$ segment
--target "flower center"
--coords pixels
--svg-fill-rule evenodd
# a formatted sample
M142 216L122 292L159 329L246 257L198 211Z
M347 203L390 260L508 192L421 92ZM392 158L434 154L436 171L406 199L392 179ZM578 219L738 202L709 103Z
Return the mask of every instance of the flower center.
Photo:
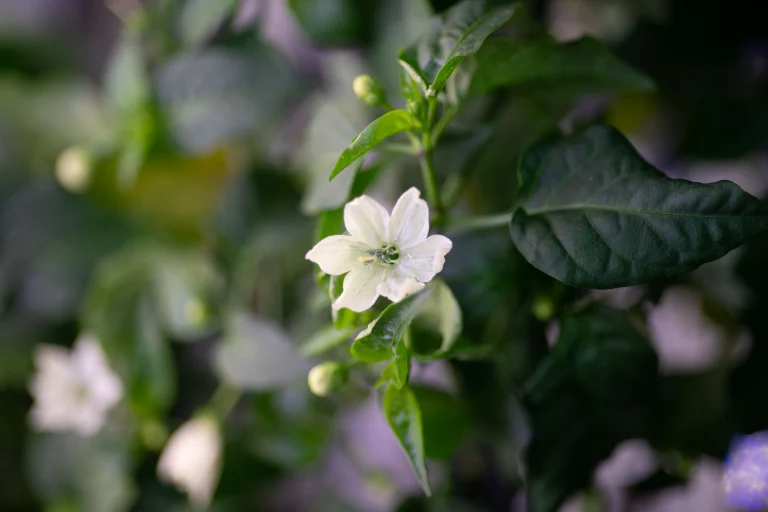
M361 256L358 260L367 266L371 265L376 262L381 265L394 265L400 257L398 248L392 245L384 244L380 248L374 249L368 249L366 252L367 256Z

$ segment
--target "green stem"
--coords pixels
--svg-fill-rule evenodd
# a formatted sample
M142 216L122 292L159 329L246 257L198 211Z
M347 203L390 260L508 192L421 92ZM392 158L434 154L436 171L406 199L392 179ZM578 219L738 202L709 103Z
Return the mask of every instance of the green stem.
M428 107L427 124L426 129L423 135L422 143L423 153L420 158L423 179L425 186L428 201L432 206L436 214L437 219L441 218L444 212L435 174L433 162L433 152L434 144L432 138L432 130L436 113L437 99L431 96L428 101Z
M447 221L445 226L453 232L462 232L496 228L508 225L511 220L513 213L509 212L499 214L456 219Z
M230 414L239 401L242 395L242 391L226 385L220 385L209 402L208 407L209 410L214 413L217 418L222 421Z

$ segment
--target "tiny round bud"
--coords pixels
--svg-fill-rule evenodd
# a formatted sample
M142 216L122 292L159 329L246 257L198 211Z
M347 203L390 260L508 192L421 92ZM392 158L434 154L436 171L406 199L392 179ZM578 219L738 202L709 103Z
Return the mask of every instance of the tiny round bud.
M540 296L535 298L532 307L532 313L540 321L544 322L552 318L555 312L555 306L553 302L549 297Z
M57 179L62 186L67 190L74 193L79 193L85 190L90 183L92 170L92 159L91 155L85 148L78 146L74 146L67 149L61 153L56 162L55 173Z
M337 362L329 361L315 366L310 371L308 375L308 385L313 394L319 396L327 396L347 382L347 367Z
M369 75L358 75L353 82L353 89L356 95L365 103L371 105L377 105L383 103L385 100L385 96L384 89L378 81Z

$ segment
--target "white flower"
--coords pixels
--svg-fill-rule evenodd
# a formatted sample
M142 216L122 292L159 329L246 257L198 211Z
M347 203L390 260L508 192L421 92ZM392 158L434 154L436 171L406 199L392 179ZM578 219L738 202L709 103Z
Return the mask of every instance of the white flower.
M72 351L56 346L42 345L37 348L35 356L36 373L32 379L29 388L35 403L30 413L31 424L38 430L45 431L74 431L83 436L89 436L98 432L106 421L108 411L119 402L123 394L123 387L118 377L109 367L104 354L97 340L85 335L77 340Z
M200 416L190 420L180 427L170 438L159 459L157 473L160 479L171 483L188 494L189 501L196 507L203 508L209 506L220 476L222 444L218 423L210 416Z
M332 275L346 274L343 284L343 292L333 304L334 309L347 308L359 313L371 307L380 294L395 302L421 289L442 270L446 254L452 249L452 241L441 235L427 236L429 228L429 208L417 189L411 188L399 198L390 216L386 209L370 197L363 195L348 203L344 209L344 223L349 234L330 236L321 241L307 253L306 258L318 264L323 272Z

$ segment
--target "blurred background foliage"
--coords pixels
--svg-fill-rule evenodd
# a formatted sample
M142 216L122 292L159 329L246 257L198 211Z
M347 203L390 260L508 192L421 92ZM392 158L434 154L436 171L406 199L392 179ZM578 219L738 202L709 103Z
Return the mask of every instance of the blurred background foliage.
M719 488L718 471L733 436L768 429L768 350L764 345L768 300L765 238L679 279L597 294L572 289L532 269L515 250L504 229L456 235L443 275L463 312L462 341L482 348L468 357L414 367L414 391L421 405L435 498L425 499L370 390L376 375L358 372L344 389L324 400L309 393L306 372L318 360L314 349L342 344L355 329L322 331L331 321L326 291L315 285L312 266L303 257L314 241L315 215L343 206L355 186L351 172L328 184L327 176L340 152L377 113L354 97L352 79L363 71L377 77L391 93L400 87L397 53L422 33L431 15L456 3L449 0L2 0L0 9L0 511L100 512L188 510L184 497L155 476L158 454L169 434L212 398L221 383L244 392L224 426L224 463L212 510L525 511L523 479L537 482L528 490L555 511L567 497L584 510L618 510L632 499L654 510L725 510L709 496ZM480 214L506 211L516 195L515 163L521 151L543 135L598 120L610 121L630 137L646 159L672 176L701 181L732 180L760 198L768 191L768 43L763 5L746 0L551 0L532 3L508 31L541 40L537 53L515 57L521 86L496 87L491 76L480 75L472 87L489 93L468 101L436 151L436 168L455 211ZM98 336L127 393L107 428L94 438L34 433L27 422L33 351L40 342L69 346L83 329ZM390 201L420 180L413 161L384 153L366 164L371 195ZM531 85L524 76L526 59L546 59L551 45L580 38L567 60L552 61L547 80ZM608 45L598 61L610 72L583 86L580 57L596 39ZM618 457L617 445L636 459L653 450L651 470L636 477ZM569 304L595 299L599 324L569 313ZM654 78L655 91L632 89L634 69ZM516 54L517 49L490 46L483 51ZM675 498L682 508L661 508L664 499ZM639 340L628 354L621 339ZM548 348L558 327L561 333L555 349Z

